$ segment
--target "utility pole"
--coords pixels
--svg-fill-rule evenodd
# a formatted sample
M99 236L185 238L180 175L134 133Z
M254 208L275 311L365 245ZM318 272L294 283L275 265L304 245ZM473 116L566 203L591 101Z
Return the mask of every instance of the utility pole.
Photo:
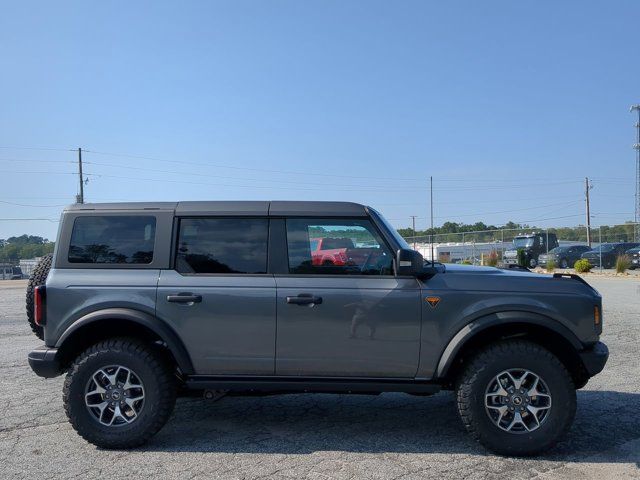
M82 163L82 152L81 148L78 148L78 163L79 185L79 193L76 197L76 203L83 204L84 202L84 195L83 188L84 184L83 180Z
M640 243L640 169L640 104L631 105L630 112L637 111L638 113L638 120L635 125L636 129L636 143L632 146L636 151L636 179L635 202L635 208L634 223L635 221L634 231L635 241Z
M431 232L430 240L431 246L431 259L432 263L435 263L434 252L433 238L434 224L434 218L433 214L434 210L433 205L433 178L434 177L430 176L430 214L431 222L430 220Z
M586 218L587 238L587 242L589 247L591 248L592 241L591 240L591 235L590 212L590 202L589 193L590 187L588 177L585 177L585 189L586 211Z
M413 249L416 250L416 233L415 222L416 216L414 215L411 216L412 220L412 224L413 240Z

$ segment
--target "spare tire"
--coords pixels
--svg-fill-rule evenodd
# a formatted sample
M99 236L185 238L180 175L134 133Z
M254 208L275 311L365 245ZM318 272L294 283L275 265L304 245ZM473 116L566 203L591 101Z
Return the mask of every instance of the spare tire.
M28 322L32 330L38 338L42 340L44 337L44 332L43 327L36 324L34 316L34 290L36 286L44 285L51 267L53 255L48 253L47 255L43 256L38 264L34 269L29 279L26 294L26 309Z

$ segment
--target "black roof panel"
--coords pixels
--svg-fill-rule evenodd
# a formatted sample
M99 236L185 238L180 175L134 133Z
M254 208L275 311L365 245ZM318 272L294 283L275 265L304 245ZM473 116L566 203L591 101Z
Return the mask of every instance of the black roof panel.
M360 204L349 202L300 201L186 201L182 202L135 202L74 204L66 207L64 211L130 211L151 210L174 211L176 215L185 216L219 215L224 216L264 216L268 215L277 216L337 216L362 217L367 216L366 207Z

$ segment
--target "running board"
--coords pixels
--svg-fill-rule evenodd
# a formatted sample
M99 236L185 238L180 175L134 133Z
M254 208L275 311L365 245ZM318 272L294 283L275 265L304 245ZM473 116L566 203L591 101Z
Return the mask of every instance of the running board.
M214 390L252 392L291 392L324 393L392 392L421 393L437 393L442 387L438 384L415 380L397 379L333 377L305 377L245 376L210 376L194 375L187 377L185 384L187 388L197 390Z

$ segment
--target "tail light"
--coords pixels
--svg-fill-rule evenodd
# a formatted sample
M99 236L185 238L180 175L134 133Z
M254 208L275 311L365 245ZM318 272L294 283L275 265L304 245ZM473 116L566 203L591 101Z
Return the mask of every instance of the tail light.
M36 286L34 289L34 320L37 326L44 326L46 322L45 311L45 304L46 288L43 284L42 286Z

